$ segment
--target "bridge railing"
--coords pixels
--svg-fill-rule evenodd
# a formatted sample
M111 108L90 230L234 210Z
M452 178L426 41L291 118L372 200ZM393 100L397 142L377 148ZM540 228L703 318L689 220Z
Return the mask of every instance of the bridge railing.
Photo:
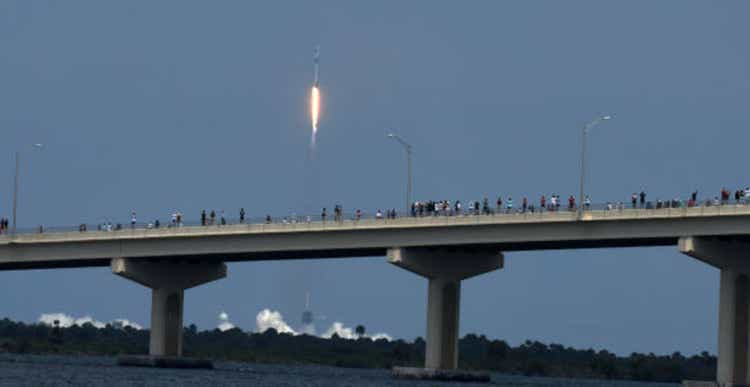
M291 215L271 218L270 222L264 217L248 217L242 222L237 218L215 218L212 223L209 217L205 225L198 219L184 220L178 223L171 221L159 224L155 222L119 223L105 222L97 224L82 224L71 226L38 227L17 229L17 237L22 238L37 234L88 234L113 233L119 235L128 236L134 233L146 235L155 234L189 233L199 230L215 230L225 232L228 227L243 232L250 231L289 231L349 227L354 228L359 227L378 226L386 224L399 225L460 224L465 224L524 221L570 221L578 219L577 208L568 208L567 204L556 208L549 207L541 210L537 207L492 209L488 211L479 210L441 211L417 215L398 213L395 218L389 218L384 211L381 217L376 217L376 212L367 211L353 212L343 212L339 217L328 213L324 220L322 215ZM730 215L735 214L750 214L750 201L733 202L716 205L712 202L705 201L698 205L689 206L687 202L671 202L658 206L654 204L646 206L618 203L595 204L587 207L583 212L583 220L596 219L645 218ZM7 229L0 236L0 240L11 238Z

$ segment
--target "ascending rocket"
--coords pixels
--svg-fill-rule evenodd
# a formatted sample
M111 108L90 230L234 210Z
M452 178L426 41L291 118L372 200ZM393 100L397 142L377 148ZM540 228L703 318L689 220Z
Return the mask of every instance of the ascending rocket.
M314 83L311 92L311 98L310 103L312 127L311 148L315 148L316 136L318 128L318 122L320 110L320 101L319 78L319 66L320 46L315 46L313 55L314 73Z

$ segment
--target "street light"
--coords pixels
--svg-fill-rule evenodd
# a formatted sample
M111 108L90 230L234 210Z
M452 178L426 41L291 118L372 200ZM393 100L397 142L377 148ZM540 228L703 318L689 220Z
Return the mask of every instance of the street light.
M13 199L12 218L12 222L11 235L14 239L16 235L17 217L18 194L19 186L20 164L20 152L16 150L15 155L15 167L14 190ZM33 149L37 149L39 150L43 149L44 145L39 143L37 143L32 145Z
M399 136L393 133L388 133L386 137L392 138L399 142L404 148L406 153L407 161L407 177L406 200L406 212L408 215L411 202L412 180L412 160L411 162L412 149L411 145L406 142Z
M612 115L602 115L592 120L582 127L582 133L581 166L580 189L578 212L578 220L582 219L585 198L584 197L584 189L586 166L586 136L589 131L598 124L604 121L612 119Z

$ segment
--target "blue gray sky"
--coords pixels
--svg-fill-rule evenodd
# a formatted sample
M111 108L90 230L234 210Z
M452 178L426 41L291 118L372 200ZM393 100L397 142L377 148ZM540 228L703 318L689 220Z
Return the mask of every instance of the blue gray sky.
M723 187L746 187L750 89L748 2L650 1L401 2L258 1L6 1L0 2L0 166L0 215L10 215L14 152L21 149L23 160L19 221L21 226L91 224L108 219L126 221L132 209L143 219L167 219L175 209L196 220L201 209L223 209L232 215L243 205L251 216L301 214L340 202L347 208L402 207L404 191L404 153L384 135L392 127L414 146L415 195L419 198L465 200L498 195L533 198L554 192L565 197L578 189L580 126L600 113L617 116L590 133L589 192L595 202L626 200L630 193L644 188L651 199L683 197L696 188L704 196L713 196ZM628 352L716 351L718 271L677 253L675 247L509 253L505 269L464 282L460 329L517 344L527 339ZM185 322L213 329L222 310L242 329L253 329L256 313L265 307L281 311L292 325L298 324L307 289L312 292L314 312L333 320L410 340L425 333L426 281L377 258L231 263L228 278L186 292ZM0 316L35 322L42 313L63 312L105 321L123 317L148 326L151 294L145 288L112 275L107 268L0 273ZM310 132L308 96L312 78L312 48L320 43L323 108L315 165L306 159ZM47 144L42 152L31 151L32 143Z

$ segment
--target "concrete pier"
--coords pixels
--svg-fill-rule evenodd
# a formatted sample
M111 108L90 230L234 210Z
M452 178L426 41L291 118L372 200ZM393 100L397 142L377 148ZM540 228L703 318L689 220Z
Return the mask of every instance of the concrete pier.
M721 387L750 385L750 375L748 371L750 367L750 282L749 278L750 270L750 262L747 258L750 245L746 243L726 241L715 239L690 237L679 239L679 248L681 252L718 268L720 273L718 350L718 358L716 384ZM684 385L698 385L693 382L685 382Z
M226 277L227 269L225 263L168 263L160 262L156 263L135 259L116 258L111 261L112 272L116 274L148 287L152 289L151 321L149 355L153 357L163 357L176 358L182 355L183 312L184 290L209 282ZM176 363L170 360L169 364Z
M393 248L388 250L388 262L427 278L429 282L428 289L427 326L425 364L425 371L420 373L417 369L408 369L410 377L429 380L430 375L440 375L439 379L444 380L448 375L455 374L457 380L464 380L468 373L450 372L435 372L440 371L456 370L458 366L458 346L461 281L468 278L498 269L503 267L504 257L498 251L477 249L417 248ZM405 376L404 368L394 369L394 376ZM477 380L485 380L485 375L481 375Z

